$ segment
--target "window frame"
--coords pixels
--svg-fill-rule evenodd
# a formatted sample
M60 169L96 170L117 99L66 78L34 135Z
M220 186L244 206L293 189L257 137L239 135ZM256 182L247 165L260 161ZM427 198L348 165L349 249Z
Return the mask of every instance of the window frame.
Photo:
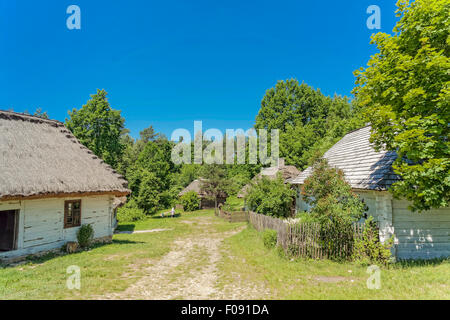
M76 200L68 200L64 201L64 229L68 229L72 228L79 227L81 226L82 208L82 201L83 200L80 199ZM69 224L67 221L69 212L69 204L76 204L74 203L79 203L79 207L78 211L79 211L78 223L74 223L75 219L74 209L72 209L72 223Z

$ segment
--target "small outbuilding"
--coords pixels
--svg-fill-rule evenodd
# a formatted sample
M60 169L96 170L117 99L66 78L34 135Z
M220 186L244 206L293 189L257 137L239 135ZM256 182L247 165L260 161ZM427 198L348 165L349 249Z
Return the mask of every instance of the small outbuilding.
M282 158L280 158L277 166L265 168L261 169L261 172L255 176L252 180L252 182L256 182L264 176L270 179L276 179L277 175L280 173L286 184L291 179L296 177L301 173L295 166L289 165L285 165L285 160ZM251 186L250 182L244 186L239 192L237 196L239 198L245 198Z
M67 242L77 241L76 234L81 225L90 224L94 230L95 241L106 241L111 240L116 223L116 208L121 205L130 191L127 187L127 181L80 143L70 131L60 122L7 111L0 111L0 259L10 259L60 248Z
M196 192L200 200L200 209L208 209L215 208L215 201L212 195L206 192L202 188L202 181L205 180L201 178L193 181L184 189L179 193L179 198L188 192L192 191ZM225 192L221 192L217 199L217 205L224 204L228 196Z
M349 133L323 155L328 161L329 165L340 169L345 173L345 178L355 191L364 201L368 208L367 214L372 216L378 221L380 229L380 240L384 241L394 236L395 242L393 252L396 257L402 259L426 259L450 256L450 208L435 209L422 213L413 212L408 209L410 203L403 199L394 199L388 189L400 178L393 172L392 165L398 155L394 152L384 151L376 152L369 140L372 127L368 126ZM296 211L307 211L311 208L301 199L300 189L305 180L309 177L312 171L311 166L291 181L298 188Z

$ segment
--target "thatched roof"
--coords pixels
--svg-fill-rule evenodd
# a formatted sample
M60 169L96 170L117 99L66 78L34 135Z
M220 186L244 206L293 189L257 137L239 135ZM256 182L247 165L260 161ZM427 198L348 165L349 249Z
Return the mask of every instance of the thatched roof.
M184 189L179 193L179 196L181 196L188 192L193 191L194 191L201 197L205 197L210 196L202 190L202 181L205 181L205 179L199 178L201 179L197 179L192 182ZM227 197L227 194L223 193L218 196L222 197Z
M399 176L395 175L392 169L392 164L397 157L396 153L383 150L376 152L369 140L371 133L371 127L368 126L349 133L324 154L324 158L328 160L329 165L343 170L346 179L354 189L386 190L395 182L399 180ZM310 167L290 182L294 184L303 184L306 178L310 176L312 172L312 168Z
M284 181L287 182L291 179L298 176L300 172L295 166L287 165L289 166L284 165L284 161L285 160L281 159L279 166L266 168L263 168L260 173L253 178L252 181L255 182L259 180L264 176L270 179L275 179L280 172ZM239 198L244 198L247 194L251 186L250 182L244 186L239 192L237 196Z
M60 122L7 111L0 111L0 200L34 197L69 196L81 194L103 194L107 193L122 196L130 193L126 180L79 142L69 130Z

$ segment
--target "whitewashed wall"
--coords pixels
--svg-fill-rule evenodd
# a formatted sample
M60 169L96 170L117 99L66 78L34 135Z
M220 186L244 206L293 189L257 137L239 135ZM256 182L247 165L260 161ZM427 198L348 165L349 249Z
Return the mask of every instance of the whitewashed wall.
M427 259L445 257L450 257L450 208L445 208L437 210L433 210L423 213L413 212L408 209L409 202L404 200L397 200L392 198L391 194L387 192L374 191L354 190L364 201L368 208L367 214L372 216L378 221L380 228L380 240L385 241L389 239L394 235L394 246L392 250L393 255L400 259ZM308 205L302 201L299 192L297 198L297 211L309 211Z
M19 215L17 245L17 250L0 253L0 259L26 255L57 248L69 241L76 241L76 233L80 227L74 228L64 229L64 201L71 200L81 199L81 224L91 224L94 230L94 238L100 238L113 235L113 227L112 216L113 211L112 207L113 197L105 195L103 196L72 198L54 198L35 200L12 201L0 202L0 211L5 210L19 210Z
M397 257L405 259L415 259L419 258L424 259L446 257L450 256L450 208L444 208L421 213L408 211L408 201L393 199L393 222L395 230L397 247Z

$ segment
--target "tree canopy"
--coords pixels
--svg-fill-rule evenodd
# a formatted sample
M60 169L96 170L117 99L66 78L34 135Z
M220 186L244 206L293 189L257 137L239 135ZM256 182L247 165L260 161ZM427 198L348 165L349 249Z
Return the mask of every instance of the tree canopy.
M450 60L450 2L446 0L402 0L397 2L399 20L394 29L394 34L376 33L372 38L372 43L376 44L379 51L369 60L367 68L355 71L357 85L354 91L367 119L371 123L373 131L371 139L377 147L397 152L398 158L394 165L395 172L403 178L391 188L395 196L404 197L412 202L412 209L425 210L435 208L450 206L450 110L449 106L450 96L449 80Z
M295 165L298 169L303 169L311 163L313 155L317 152L323 153L335 143L349 131L362 126L363 122L359 112L351 105L346 97L335 96L332 98L328 97L304 83L300 84L295 78L284 81L278 81L274 88L268 89L261 103L261 107L256 118L255 129L280 129L280 156L286 159L287 164Z
M75 109L69 112L70 119L66 119L65 124L70 131L74 134L81 143L94 152L94 154L101 158L107 163L115 168L120 161L123 149L120 141L125 121L120 112L111 108L107 98L107 91L98 89L96 94L92 95L90 100L79 110Z

